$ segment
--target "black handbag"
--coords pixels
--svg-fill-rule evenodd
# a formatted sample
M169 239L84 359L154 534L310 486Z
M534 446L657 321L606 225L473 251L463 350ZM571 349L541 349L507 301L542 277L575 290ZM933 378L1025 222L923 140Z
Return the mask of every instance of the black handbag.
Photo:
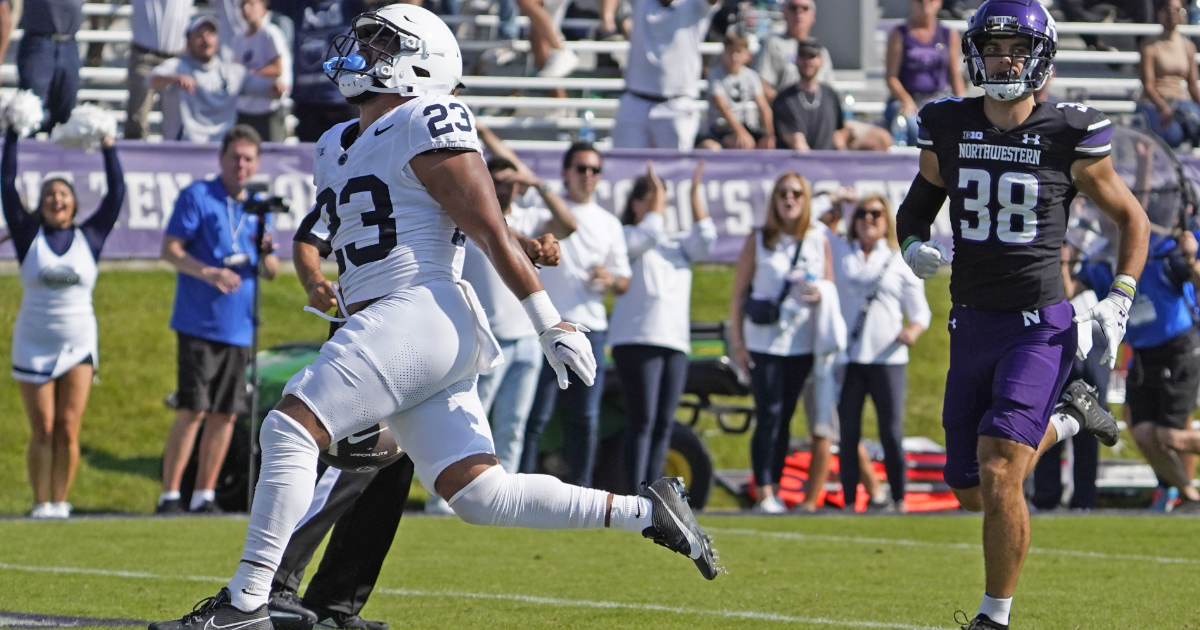
M791 281L785 278L782 289L777 297L773 300L755 299L747 295L744 299L742 305L744 315L749 318L752 323L760 325L770 325L776 323L780 317L780 305L791 289ZM794 269L799 259L803 243L797 240L796 249L791 261L789 272Z

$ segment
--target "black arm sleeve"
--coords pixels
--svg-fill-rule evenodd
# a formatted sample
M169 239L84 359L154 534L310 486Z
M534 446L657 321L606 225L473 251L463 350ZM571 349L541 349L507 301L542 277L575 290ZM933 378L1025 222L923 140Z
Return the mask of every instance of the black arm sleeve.
M947 197L946 189L934 185L918 173L898 211L896 219L897 237L902 245L911 237L921 241L928 241L931 237L931 226Z
M330 241L319 237L312 233L313 228L320 216L320 211L313 209L302 221L295 232L292 241L305 243L316 247L321 258L327 258L332 252L332 247Z
M80 226L82 230L95 259L99 260L100 252L104 242L116 223L126 192L122 170L115 147L103 148L108 190L97 211Z
M16 250L18 262L23 260L39 230L40 224L27 210L22 202L16 186L17 172L17 152L19 137L11 128L6 135L2 158L0 158L0 203L8 229Z

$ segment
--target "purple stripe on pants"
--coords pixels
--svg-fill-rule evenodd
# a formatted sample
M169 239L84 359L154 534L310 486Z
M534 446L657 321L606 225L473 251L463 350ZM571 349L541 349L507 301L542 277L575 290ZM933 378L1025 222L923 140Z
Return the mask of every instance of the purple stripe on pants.
M980 435L1010 440L1037 448L1045 434L1049 418L1070 370L1078 341L1073 321L1074 309L1068 302L1064 301L1033 312L998 312L955 306L951 309L948 323L951 340L951 354L945 392L943 423L946 436L947 461L943 476L949 486L962 489L979 485L979 465L977 457L977 442Z

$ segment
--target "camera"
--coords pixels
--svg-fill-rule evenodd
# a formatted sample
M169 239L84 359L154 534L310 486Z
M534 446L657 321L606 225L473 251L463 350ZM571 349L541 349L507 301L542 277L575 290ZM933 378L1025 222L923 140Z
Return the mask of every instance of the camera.
M289 207L281 196L269 196L269 186L265 183L258 182L246 185L248 197L243 206L244 212L257 215L265 215L269 213L284 213L289 212Z

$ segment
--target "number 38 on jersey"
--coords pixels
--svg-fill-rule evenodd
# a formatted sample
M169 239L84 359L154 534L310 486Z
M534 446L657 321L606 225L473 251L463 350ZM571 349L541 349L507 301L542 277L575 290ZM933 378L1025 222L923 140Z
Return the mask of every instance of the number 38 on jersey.
M1016 171L1006 171L994 177L992 173L985 169L963 167L959 169L958 186L963 195L963 216L960 221L961 237L966 240L983 242L993 238L1003 243L1020 244L1030 243L1036 238L1038 231L1038 220L1035 208L1038 203L1040 186L1037 177L1032 173Z

